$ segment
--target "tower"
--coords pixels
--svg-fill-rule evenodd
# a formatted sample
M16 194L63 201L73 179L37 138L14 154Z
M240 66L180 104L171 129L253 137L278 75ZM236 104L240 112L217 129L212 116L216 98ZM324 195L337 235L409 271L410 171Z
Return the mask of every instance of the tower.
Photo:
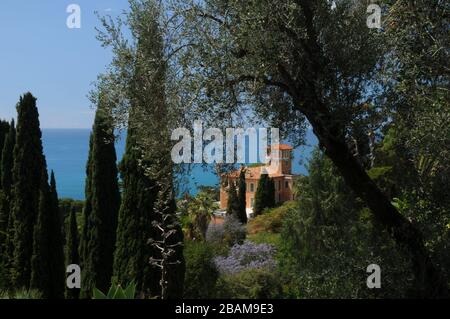
M284 144L278 144L276 145L272 145L272 147L269 147L268 152L270 159L270 165L267 169L270 175L292 175L292 152L293 148L291 146Z

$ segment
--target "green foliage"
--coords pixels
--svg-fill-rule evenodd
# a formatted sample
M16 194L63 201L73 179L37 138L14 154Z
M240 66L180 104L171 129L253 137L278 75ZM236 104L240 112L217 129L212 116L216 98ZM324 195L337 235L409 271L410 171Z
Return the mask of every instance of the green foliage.
M9 127L9 130L5 137L2 155L0 158L0 289L5 289L10 287L11 285L10 271L13 254L13 220L11 212L11 199L13 156L16 134L14 121L12 121Z
M264 232L279 233L283 225L284 219L288 212L298 206L297 202L293 201L289 201L291 202L286 202L281 206L274 208L265 210L263 214L256 217L249 222L247 228L249 234L255 234L260 232Z
M246 224L247 223L246 202L246 190L245 171L241 170L239 177L238 184L238 192L237 197L239 205L239 207L237 217L242 224Z
M285 216L281 239L281 249L279 261L283 276L284 290L287 295L299 298L358 298L403 297L410 294L412 276L409 261L391 240L387 232L383 232L381 236L375 235L380 224L371 218L369 212L347 187L332 163L316 150L309 165L309 176L299 182L297 186L300 194L297 205L292 207ZM384 289L376 291L367 289L365 268L372 263L382 265Z
M246 229L244 225L240 223L240 222L236 217L232 216L227 216L223 225L223 242L230 247L236 244L242 244L246 237Z
M51 293L50 282L50 221L51 208L50 189L48 183L48 176L46 171L43 171L40 190L39 209L37 221L34 229L33 240L33 254L31 260L31 264L32 270L30 287L37 290L41 291L45 299L50 298Z
M235 182L234 181L230 181L228 187L227 194L228 192L228 197L227 208L226 212L228 216L233 216L236 218L238 218L241 205L238 198L238 195Z
M0 121L0 162L2 158L3 147L4 149L4 144L6 140L8 134L10 130L10 125L7 121L1 120ZM1 173L1 169L0 167L0 171ZM1 186L0 184L0 188L1 190Z
M52 170L50 181L50 187L48 184L46 171L43 172L42 180L38 218L34 231L33 254L31 261L32 268L31 281L30 286L41 291L44 299L64 299L64 294L65 273L64 260L63 243L61 216L59 211L55 177Z
M333 2L336 8L331 9L331 1L281 1L269 0L246 2L235 0L207 0L190 4L178 1L172 6L174 30L182 29L182 36L174 40L177 48L186 43L191 44L178 51L183 71L180 81L188 95L185 100L191 101L193 117L206 114L211 127L223 127L249 113L259 121L270 121L274 127L280 127L282 136L301 143L309 121L318 138L320 147L333 162L352 191L363 200L380 223L377 236L381 241L387 230L400 245L408 250L414 260L416 277L421 277L426 296L448 297L448 287L441 278L440 270L431 261L427 247L422 241L420 231L392 205L390 195L384 192L371 180L366 171L372 165L373 155L372 148L381 127L392 122L406 128L403 144L407 152L416 157L414 163L435 175L440 168L441 176L448 176L449 114L448 73L448 2L420 0L411 5L410 1L383 1L386 17L383 21L383 29L377 31L367 28L367 1L342 0ZM449 187L446 178L439 181L441 191ZM263 213L264 205L257 204L255 208L257 214ZM421 185L415 189L417 194L428 188ZM322 208L316 200L313 208ZM434 188L435 194L446 195ZM356 214L362 217L358 208Z
M261 215L266 208L271 208L275 206L275 187L273 179L269 178L268 174L262 174L258 184L255 196L254 209L254 215L256 216Z
M389 59L383 75L389 85L385 107L393 113L393 120L379 149L380 156L376 165L391 165L395 168L389 176L393 181L389 185L397 190L390 198L396 198L402 213L410 219L422 231L424 239L433 259L445 275L444 281L450 282L449 232L446 226L449 222L450 196L448 189L450 182L450 125L450 96L448 92L450 77L448 70L450 35L448 27L448 3L435 0L430 1L420 0L414 2L414 7L407 1L387 1L390 6L390 12L386 22L386 35L393 59Z
M279 275L275 272L271 272L259 269L250 269L252 270L247 270L231 275L222 275L217 283L220 288L218 292L218 298L245 299L277 299L283 297L283 293L282 286L279 279Z
M254 234L248 234L247 239L257 244L269 244L274 246L275 247L280 247L281 243L281 236L279 233L275 233L269 232L261 231Z
M182 216L184 232L187 238L194 240L196 239L203 240L206 238L206 233L211 220L214 216L214 212L219 208L214 199L213 195L210 193L201 191L194 197L188 200L187 205L187 210L185 216Z
M112 117L106 104L106 97L101 94L97 110L90 142L90 152L87 167L86 194L86 201L84 211L83 230L81 240L81 255L83 286L81 294L87 298L94 287L104 290L110 286L113 269L113 256L115 247L118 212L120 204L120 196L118 184L118 172L116 162L117 161L114 143L114 133Z
M50 276L51 298L57 298L61 299L64 297L65 277L64 254L64 240L62 223L63 219L59 209L59 203L57 191L55 175L52 170L50 178L50 217L49 232L50 244L49 242L50 250L49 258L50 266Z
M186 271L184 287L184 298L189 299L211 299L216 297L216 291L218 288L216 284L219 274L213 262L214 257L217 252L216 246L206 242L191 242L187 242L184 252L186 263Z
M241 224L237 218L233 216L226 216L224 222L220 224L210 224L208 229L206 238L208 242L214 243L217 246L226 248L234 246L236 244L242 244L246 237L247 231L245 225Z
M182 293L183 275L182 245L173 242L169 245L176 245L176 249L168 249L166 238L170 236L173 240L182 238L181 228L172 226L176 222L173 195L173 173L174 169L170 156L171 145L170 130L182 113L172 108L171 97L166 94L173 84L169 79L167 51L165 45L166 34L160 23L164 18L162 3L155 1L130 0L130 12L113 21L105 17L101 19L105 30L98 35L104 46L111 47L114 54L107 74L100 75L96 95L105 90L112 101L110 106L114 115L123 126L128 125L127 145L124 158L121 164L121 171L124 191L119 216L116 250L114 260L114 274L120 282L128 282L135 278L139 293L146 296L176 297ZM155 262L167 264L168 251L170 251L170 268L155 266ZM149 240L162 241L162 250L154 245L148 245ZM125 35L121 26L129 28ZM174 264L177 257L179 263Z
M43 153L38 111L36 105L36 98L31 93L27 93L21 97L17 107L18 117L17 115L16 143L14 149L13 180L14 181L12 193L12 208L14 235L13 241L14 245L13 268L12 275L15 287L29 287L31 276L31 257L33 253L33 232L37 219L38 215L43 172L46 168Z
M217 201L216 202L220 200L220 189L219 187L211 186L200 185L199 187L198 185L199 194L200 192L208 194L213 200L213 201Z
M9 126L9 130L5 136L0 159L0 189L3 190L6 195L10 196L11 189L12 185L12 172L14 157L13 159L14 148L16 140L16 134L15 123L13 119Z
M59 200L59 205L62 216L65 218L69 217L72 211L72 209L75 209L76 213L82 213L85 202L82 200L76 200L68 198L63 198Z
M129 284L124 288L123 289L121 285L115 284L111 285L111 286L107 294L102 293L99 289L95 288L93 290L93 294L92 292L93 299L135 299L136 293L136 283L132 282Z
M390 196L392 203L401 213L409 218L422 231L426 244L430 249L433 258L441 268L444 275L449 278L450 255L448 251L449 234L447 226L450 219L448 215L450 208L450 196L443 185L448 185L450 181L447 160L439 159L444 149L436 147L431 154L427 145L420 146L416 145L413 153L405 149L405 131L405 127L390 126L387 131L384 140L377 145L375 151L376 155L375 166L371 171L379 167L391 167L391 169L375 180L381 189Z
M77 224L76 215L76 209L74 206L69 216L69 222L67 227L66 236L65 266L73 264L79 265L80 261L79 250L79 232ZM80 289L70 289L66 288L66 299L79 299Z
M148 294L149 290L154 293L159 292L159 271L150 265L148 262L153 254L153 248L147 243L149 239L155 237L155 233L152 226L152 219L155 218L153 210L155 195L153 190L156 184L146 176L142 168L138 165L138 160L140 156L135 144L136 142L132 132L129 128L127 138L126 150L120 165L120 170L124 188L121 205L119 212L119 218L117 232L117 241L116 250L114 256L114 276L118 282L128 282L135 280L138 292Z
M13 292L8 292L0 293L0 299L10 299L19 300L23 299L25 300L42 299L42 294L37 290L29 290L24 289Z

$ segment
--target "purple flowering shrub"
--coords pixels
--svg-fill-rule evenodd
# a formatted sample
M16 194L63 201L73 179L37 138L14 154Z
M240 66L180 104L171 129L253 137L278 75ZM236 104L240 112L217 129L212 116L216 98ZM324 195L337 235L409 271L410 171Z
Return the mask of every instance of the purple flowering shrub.
M262 269L270 271L275 270L276 266L275 256L276 250L274 246L269 244L257 244L250 241L246 241L241 245L236 244L232 247L228 256L224 257L221 256L214 258L214 263L221 274L228 275L236 274L242 271L254 269Z
M233 216L226 216L224 223L219 225L211 224L209 226L206 235L206 240L209 242L221 243L225 244L230 247L237 244L241 244L244 242L246 235L246 226L241 223Z

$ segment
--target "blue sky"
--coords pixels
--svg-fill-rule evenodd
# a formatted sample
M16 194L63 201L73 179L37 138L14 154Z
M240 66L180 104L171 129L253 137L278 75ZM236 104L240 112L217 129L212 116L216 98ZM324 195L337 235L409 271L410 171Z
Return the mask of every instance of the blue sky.
M110 51L102 47L96 39L95 27L100 25L95 13L116 15L128 7L128 0L40 0L36 1L24 0L2 0L0 4L0 118L10 119L16 115L15 107L20 95L30 90L37 98L42 128L90 128L93 121L93 111L87 96L98 74L103 72L111 59ZM78 4L81 8L81 29L69 29L66 25L68 14L65 9L71 4Z

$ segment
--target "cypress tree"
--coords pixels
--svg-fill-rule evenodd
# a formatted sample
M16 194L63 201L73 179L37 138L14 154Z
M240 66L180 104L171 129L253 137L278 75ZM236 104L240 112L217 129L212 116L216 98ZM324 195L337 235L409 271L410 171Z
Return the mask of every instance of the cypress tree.
M62 299L64 296L64 264L63 243L61 221L59 211L55 177L53 172L51 173L50 186L48 184L48 176L46 170L43 170L40 192L39 212L34 231L33 250L33 255L31 261L32 270L31 277L31 288L37 289L42 292L43 299Z
M257 190L255 196L254 212L255 216L259 215L263 213L264 209L271 208L275 206L275 187L273 179L269 178L268 174L261 174L261 177L258 183Z
M148 240L155 237L155 232L152 225L152 220L156 219L153 208L156 196L155 183L146 176L143 169L139 164L140 153L136 146L136 139L132 128L129 127L126 144L126 150L120 165L120 171L124 188L120 210L117 232L117 242L114 260L114 275L117 279L119 283L126 284L134 280L137 286L138 292L142 294L147 295L158 291L159 283L158 273L149 263L150 257L155 254L153 248L148 244Z
M227 215L231 216L232 215L237 218L238 218L239 214L240 204L238 198L238 196L235 183L234 181L230 181L229 185L228 194L227 211Z
M65 281L64 252L64 239L62 231L62 216L59 207L59 203L54 172L52 170L50 180L50 208L49 212L50 214L49 229L50 247L49 251L50 275L50 299L64 299Z
M45 194L40 194L40 188L42 184L43 164L44 160L41 137L41 132L39 126L39 117L36 105L36 99L31 93L27 93L21 97L17 106L18 118L17 116L16 141L14 149L13 179L14 183L12 193L12 213L14 221L14 241L13 271L12 275L16 288L26 288L30 285L31 271L31 258L33 251L33 232L38 214L40 199Z
M50 231L49 227L50 223L51 201L50 189L48 183L47 171L43 170L41 179L39 203L39 211L33 234L33 254L31 260L31 277L30 288L39 290L41 292L44 299L50 298L51 291L50 286Z
M245 175L245 171L242 169L240 172L239 178L238 195L239 208L237 218L238 216L238 220L242 223L245 224L247 223L246 202L246 186Z
M9 133L10 125L7 121L1 120L0 121L0 162L2 158L2 153L5 141L8 134ZM0 189L2 188L0 184Z
M82 276L83 280L81 293L83 297L90 297L94 287L106 292L110 286L113 268L113 256L115 247L118 212L120 204L120 194L118 184L117 160L114 142L115 141L112 117L105 104L106 97L100 93L99 103L91 136L90 151L87 167L86 192L86 202L84 212L84 225L82 241Z
M0 288L4 289L11 286L10 277L11 260L13 251L12 240L13 235L12 221L10 209L12 180L13 154L16 136L14 120L12 120L9 131L5 140L2 154L0 172L0 183L2 190L0 196L0 283Z
M269 178L268 183L268 185L266 193L267 198L266 203L267 208L271 208L275 207L275 183L273 179L271 178Z
M11 192L12 182L12 174L13 162L14 158L13 155L16 138L16 134L15 123L12 119L9 130L8 134L6 136L2 151L2 156L0 159L1 164L0 169L0 184L2 189L6 195L10 196Z
M82 223L83 221L82 229L79 246L80 260L80 266L82 271L88 271L87 267L91 264L88 260L89 258L89 250L88 252L89 243L90 215L92 211L92 189L91 185L92 181L90 178L86 178L85 187L85 200L83 209L82 214L83 214ZM86 176L92 176L91 170L92 168L92 152L89 152L86 167ZM93 136L91 133L89 143L89 150L93 149ZM90 286L94 285L91 282Z
M66 266L73 264L79 265L80 261L79 250L78 251L79 242L79 238L77 222L76 217L76 211L75 207L72 207L69 218L69 222L66 240L66 257L65 262ZM66 299L78 299L80 294L80 289L70 289L66 288Z
M266 174L262 174L258 182L257 189L255 194L254 209L254 215L256 216L260 215L263 211L265 207L265 198L264 198L268 175Z
M130 23L129 26L136 41L133 59L119 57L123 50L113 50L119 55L116 60L125 62L124 68L133 70L133 75L127 80L127 92L130 102L127 148L121 169L124 191L119 220L117 247L115 257L115 273L120 282L125 283L134 279L137 283L138 291L143 295L158 296L162 298L170 298L182 295L184 271L183 272L182 246L175 242L176 248L167 247L168 242L182 237L181 229L176 226L175 206L173 202L173 168L170 156L171 145L168 123L173 123L173 112L169 112L166 103L167 58L165 54L164 31L159 24L162 7L160 2L151 0L134 3L131 8L129 21L140 21L140 24ZM155 241L163 241L163 252L154 245ZM162 271L157 264L162 258L164 266ZM168 281L160 283L162 278Z

